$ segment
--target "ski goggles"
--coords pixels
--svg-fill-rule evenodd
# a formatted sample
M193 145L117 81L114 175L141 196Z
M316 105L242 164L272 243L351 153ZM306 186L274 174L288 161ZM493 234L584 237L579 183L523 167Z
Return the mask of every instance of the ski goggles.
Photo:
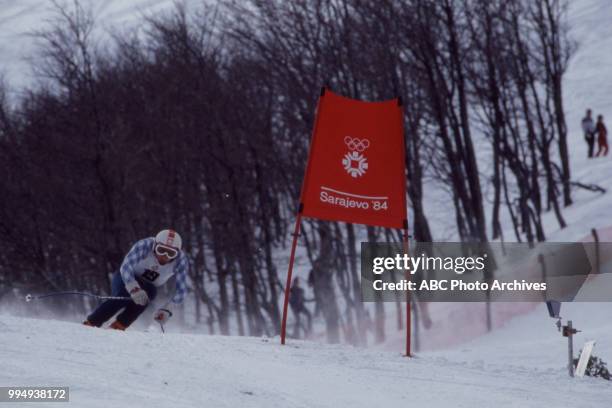
M177 249L160 244L156 244L154 249L155 253L159 256L165 256L170 259L174 259L178 256L179 252Z

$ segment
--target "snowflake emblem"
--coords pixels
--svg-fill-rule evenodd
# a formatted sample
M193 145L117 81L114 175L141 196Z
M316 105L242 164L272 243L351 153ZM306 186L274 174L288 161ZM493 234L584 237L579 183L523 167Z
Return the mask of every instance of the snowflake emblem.
M367 172L368 166L367 159L360 153L355 151L344 154L342 161L344 168L352 177L356 178L362 176Z

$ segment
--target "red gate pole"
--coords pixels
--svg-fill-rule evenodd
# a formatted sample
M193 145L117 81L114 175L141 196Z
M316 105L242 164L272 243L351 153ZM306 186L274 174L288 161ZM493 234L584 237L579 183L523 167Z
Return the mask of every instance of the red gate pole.
M411 299L411 295L410 291L406 291L406 352L405 357L411 357ZM403 232L403 251L407 254L409 249L408 244L408 229L406 228ZM409 280L410 276L408 271L406 271L406 276Z
M302 212L301 209L302 206L300 204L300 210L297 215L295 227L293 235L293 241L291 251L284 296L283 313L281 327L281 344L284 345L285 343L286 326L288 307L288 303L290 294L290 290L292 279L292 272L293 268L298 237L299 236Z
M309 151L308 161L300 195L300 202L293 235L294 236L291 251L284 297L283 314L281 324L281 345L285 345L286 331L286 324L291 283L292 274L297 243L300 231L301 219L304 206L302 201L305 193L304 189L308 185L307 181L309 176L308 172L312 158L311 151L312 153L315 137L319 122L319 115L326 89L325 87L322 87L320 91L320 95L315 113L315 121L312 133Z

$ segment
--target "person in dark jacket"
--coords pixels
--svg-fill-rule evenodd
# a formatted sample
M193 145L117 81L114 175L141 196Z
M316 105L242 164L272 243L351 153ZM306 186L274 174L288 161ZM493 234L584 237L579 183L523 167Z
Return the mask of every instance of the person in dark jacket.
M595 127L595 130L598 136L598 150L596 156L598 158L601 153L604 157L608 154L607 131L606 127L603 122L603 115L598 115L597 123Z
M581 124L582 129L584 134L585 141L587 142L588 150L588 157L591 158L593 157L594 146L595 142L595 124L592 118L592 113L591 109L587 109L586 116L582 119Z
M289 302L293 313L295 317L295 323L293 337L299 338L299 332L301 327L304 333L304 337L307 337L311 331L312 327L312 318L311 314L305 305L305 291L300 285L300 281L297 276L293 281L290 292ZM301 316L303 313L307 319L307 326L305 327L301 320Z

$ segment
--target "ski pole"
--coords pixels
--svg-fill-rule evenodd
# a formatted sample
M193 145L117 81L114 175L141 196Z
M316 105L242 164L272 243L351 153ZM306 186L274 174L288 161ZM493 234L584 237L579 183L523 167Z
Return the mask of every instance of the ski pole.
M159 323L162 333L166 334L165 333L165 331L163 323L160 321L157 322Z
M130 297L112 296L105 296L97 295L89 293L72 291L66 291L62 292L56 292L40 295L34 295L28 294L24 297L26 302L30 302L34 300L38 300L43 299L48 297L70 295L74 295L92 297L99 300L127 300L131 299Z

